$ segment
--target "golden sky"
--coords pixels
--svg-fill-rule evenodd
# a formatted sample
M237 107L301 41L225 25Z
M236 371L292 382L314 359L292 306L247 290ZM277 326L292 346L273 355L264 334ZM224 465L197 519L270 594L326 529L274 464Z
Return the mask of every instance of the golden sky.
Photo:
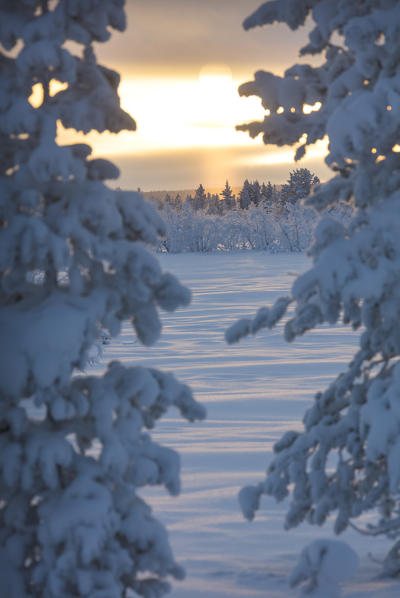
M243 19L260 4L260 0L127 0L127 30L122 34L114 33L110 41L96 46L99 62L117 70L121 75L120 95L122 107L135 118L138 128L136 132L123 132L117 135L105 134L91 134L85 138L93 147L96 155L108 157L120 166L122 175L119 185L146 190L194 188L201 182L207 187L223 186L227 177L233 186L240 185L245 178L282 183L292 168L306 166L322 177L327 171L322 159L325 149L323 145L310 150L305 161L293 165L293 149L265 147L260 138L253 140L245 133L235 131L235 124L263 119L264 113L258 98L240 98L237 92L239 84L252 78L252 73L261 68L279 73L296 61L298 49L306 38L305 32L293 32L281 25L244 32L241 26ZM70 132L62 132L62 140L72 140Z

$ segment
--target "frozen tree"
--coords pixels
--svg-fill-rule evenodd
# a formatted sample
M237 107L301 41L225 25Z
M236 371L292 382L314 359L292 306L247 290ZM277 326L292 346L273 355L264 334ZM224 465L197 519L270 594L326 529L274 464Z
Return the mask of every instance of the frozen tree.
M182 199L180 194L178 192L175 197L173 201L174 209L178 210L178 211L182 209Z
M273 218L280 232L279 236L281 239L280 246L282 250L293 252L299 252L308 249L312 240L312 234L315 226L316 218L315 212L311 209L303 206L301 202L293 204L289 202L285 205L285 209Z
M179 491L179 455L152 440L149 431L171 405L190 421L205 416L202 408L193 400L190 390L168 373L112 362L103 376L86 375L83 369L99 328L114 336L120 331L122 320L130 320L139 340L147 346L160 336L158 309L172 310L189 302L189 292L171 275L162 272L155 258L146 251L145 244L154 244L165 229L160 218L137 192L113 191L103 181L118 177L118 169L106 159L90 159L91 149L87 144L61 145L56 142L57 122L82 132L133 130L136 123L121 109L117 92L119 74L98 64L91 45L108 40L111 28L123 30L126 26L122 0L20 0L3 0L0 9L0 273L0 332L3 350L0 362L0 545L1 595L11 598L121 598L130 594L158 598L168 589L167 576L181 577L183 572L173 559L166 532L136 489L162 483L172 495ZM35 85L43 97L35 109L28 100ZM63 89L54 94L54 81L65 84Z
M193 208L194 210L194 200L191 194L187 194L185 199L183 203L183 208L188 209Z
M268 181L267 186L264 182L262 183L260 191L262 196L264 200L271 196L272 192L272 185L270 181Z
M265 144L298 144L295 158L302 158L308 145L327 135L329 139L327 162L334 174L329 181L317 187L306 203L322 213L310 252L313 262L311 269L296 280L288 297L281 298L272 308L262 307L254 319L241 320L226 333L229 342L237 341L241 336L276 326L291 304L294 309L285 326L285 337L289 341L325 322L333 324L340 320L360 331L359 348L346 369L323 391L318 393L303 419L303 431L288 431L274 447L275 455L268 469L266 480L243 491L241 498L246 516L252 519L262 494L272 495L279 501L290 495L291 500L285 526L290 529L304 520L321 526L332 513L336 515L334 529L339 534L365 512L373 510L377 517L374 523L360 529L371 537L383 533L396 542L384 561L384 574L400 574L400 362L400 236L400 95L400 3L396 0L278 0L267 2L244 21L244 28L286 21L291 29L298 29L310 16L316 24L301 55L322 54L322 64L316 68L302 63L289 68L282 78L259 70L252 81L241 86L240 94L260 96L264 107L271 112L263 121L240 126L254 136L262 133ZM356 209L347 226L336 221L327 213L340 200L354 203ZM313 105L313 110L304 110L304 104Z
M174 196L176 197L172 197L168 192L166 195L163 203L167 206L169 206L178 211L182 208L182 201L181 197L179 193Z
M280 191L281 201L285 204L289 203L294 204L309 196L314 185L316 185L320 182L318 177L306 168L299 168L290 172L288 181L282 186Z
M239 206L242 210L244 209L248 209L251 203L252 199L251 190L251 186L250 182L246 179L240 192L239 197Z
M235 197L232 192L232 190L229 184L228 180L226 180L226 183L224 188L220 194L222 197L223 207L224 205L225 210L230 210L234 208L235 206Z
M261 201L261 186L257 180L251 183L246 179L240 192L239 199L239 205L241 209L247 209L251 204L258 205Z
M194 199L194 206L196 210L201 210L205 209L207 200L207 197L203 186L201 183L197 189L196 188Z
M261 188L260 184L257 179L256 181L255 181L251 184L250 191L251 200L253 204L257 206L260 203L261 199Z
M207 213L210 214L222 214L223 210L223 203L220 199L219 194L212 194L208 193L207 196Z
M260 202L266 211L277 214L279 211L279 193L276 185L272 185L270 181L265 186L264 182L261 187L261 198Z
M266 210L259 206L251 204L247 210L239 211L239 219L242 229L242 237L248 247L252 249L259 250L272 249L275 251L279 249L283 246L283 251L292 249L286 245L286 235L279 236L279 228L276 221L270 216Z

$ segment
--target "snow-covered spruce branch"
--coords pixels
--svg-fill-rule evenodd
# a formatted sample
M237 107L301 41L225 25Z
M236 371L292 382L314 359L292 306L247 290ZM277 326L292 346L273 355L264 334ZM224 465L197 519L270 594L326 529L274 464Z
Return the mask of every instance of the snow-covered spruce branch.
M174 560L166 531L137 491L145 485L160 484L172 494L179 492L179 455L151 440L150 430L172 405L190 422L205 417L204 409L194 401L190 391L170 374L112 362L102 376L85 376L84 369L100 328L113 337L119 333L122 321L130 320L139 341L148 346L158 339L161 328L158 310L172 311L190 302L190 292L171 274L163 273L155 257L146 250L147 245L157 246L166 229L161 218L139 193L113 190L103 182L118 177L118 169L105 159L91 159L91 147L85 144L59 145L56 139L57 123L81 132L135 130L135 121L121 109L118 95L119 73L97 64L92 42L105 42L110 36L110 29L125 30L124 1L31 0L27 2L2 2L0 10L0 335L3 347L0 369L0 529L1 594L10 598L101 598L121 598L131 593L148 598L161 597L169 588L168 576L182 578L184 571ZM53 80L66 85L52 96L48 88ZM31 92L39 87L43 95L33 107Z
M230 328L226 330L225 337L226 341L230 344L238 342L243 338L251 334L253 335L265 328L271 329L279 322L286 312L292 300L290 297L280 297L271 308L266 307L262 307L258 310L256 315L253 319L247 318L242 319L233 324Z
M392 519L390 522L385 525L372 526L369 528L362 528L358 526L351 521L349 522L349 526L362 535L374 537L380 535L385 535L389 533L397 532L400 528L400 519L396 520Z
M400 457L400 284L399 280L400 258L400 157L398 143L400 127L399 61L394 58L400 51L400 6L396 0L379 0L349 3L332 0L278 0L266 2L245 21L245 28L285 21L293 30L303 25L307 17L312 17L315 26L309 36L309 43L299 51L304 55L323 54L322 66L296 65L286 70L282 78L259 70L252 81L240 86L240 94L260 96L264 109L271 111L263 120L239 126L253 137L261 133L266 144L296 144L295 158L299 159L311 144L327 135L329 139L327 162L334 174L331 180L317 187L305 202L322 214L309 251L313 266L296 280L290 294L294 313L285 325L285 337L289 341L323 323L334 324L341 320L359 332L360 349L345 371L323 392L317 394L313 405L304 415L302 432L288 432L274 447L275 455L268 469L266 480L241 492L240 497L244 514L252 518L263 493L280 500L290 494L290 504L285 527L290 528L305 520L321 526L331 514L336 513L335 530L339 534L366 511L375 510L382 520L375 526L375 531L395 539L400 533L398 524L400 476L398 464ZM400 544L398 540L383 563L384 574L398 575L400 568ZM340 200L356 207L349 222L338 223L328 213ZM242 324L227 333L230 341L251 332L251 323ZM340 44L334 39L337 32L341 34ZM304 110L305 104L313 106L313 110Z

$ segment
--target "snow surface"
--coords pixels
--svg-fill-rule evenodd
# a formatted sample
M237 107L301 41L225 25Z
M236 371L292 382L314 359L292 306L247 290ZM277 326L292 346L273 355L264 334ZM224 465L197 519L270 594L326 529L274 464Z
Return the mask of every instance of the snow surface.
M159 260L162 268L173 273L192 289L193 297L190 307L163 316L164 329L160 342L147 349L139 345L130 326L126 324L120 336L104 349L104 361L117 358L126 364L138 364L173 371L180 381L190 384L197 398L208 408L208 418L204 423L188 424L172 413L160 422L152 436L164 445L178 450L182 459L182 491L179 497L169 497L160 489L145 490L145 495L153 506L156 516L167 525L176 560L187 569L185 581L175 583L170 598L249 598L256 597L281 598L299 595L299 589L289 589L288 577L298 561L301 551L314 540L321 538L335 539L328 522L322 529L304 524L289 532L283 530L285 503L277 505L272 499L264 498L254 521L250 523L241 515L237 495L242 486L259 482L271 455L272 446L286 430L297 427L306 407L310 405L314 392L322 390L350 359L357 342L355 334L343 327L320 327L289 345L284 341L280 329L260 333L228 347L224 339L225 330L241 316L252 317L261 305L270 305L278 296L286 294L296 274L305 270L309 259L300 254L270 254L255 251L234 253L160 255ZM383 558L392 544L384 538L371 539L349 531L339 537L354 549L360 558L360 565L354 577L342 583L342 596L349 598L392 598L400 596L400 582L375 579L381 567L369 559L368 553L378 560ZM101 361L95 368L101 372L103 365Z

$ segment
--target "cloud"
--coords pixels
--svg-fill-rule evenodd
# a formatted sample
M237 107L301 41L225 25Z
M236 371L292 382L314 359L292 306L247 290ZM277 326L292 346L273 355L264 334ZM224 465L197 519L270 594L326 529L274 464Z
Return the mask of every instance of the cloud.
M235 75L249 76L258 69L263 68L281 71L297 60L298 49L306 40L306 31L291 32L284 24L245 32L242 27L242 20L259 5L261 0L182 0L128 0L126 5L128 21L127 31L122 34L114 33L111 41L106 44L98 44L98 53L101 59L111 64L123 65L123 69L139 70L150 69L160 74L164 71L168 75L177 75L183 71L197 74L203 65L210 62L218 62L227 64Z

